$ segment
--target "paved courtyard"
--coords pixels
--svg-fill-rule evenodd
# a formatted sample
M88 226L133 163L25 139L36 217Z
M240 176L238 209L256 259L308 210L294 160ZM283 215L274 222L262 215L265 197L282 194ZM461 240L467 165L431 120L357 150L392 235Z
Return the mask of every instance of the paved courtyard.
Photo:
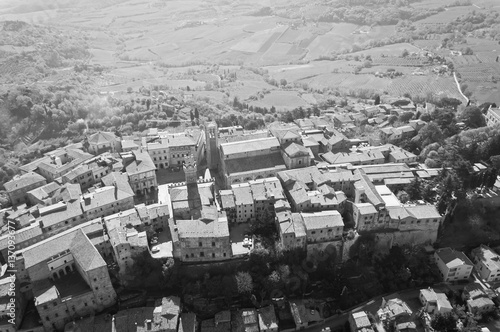
M233 253L235 256L248 254L253 248L253 240L251 246L243 246L244 235L250 233L250 225L247 223L240 224L229 225L230 237L231 245Z
M164 229L162 232L158 233L158 243L151 246L151 256L156 259L173 257L173 247L171 235L169 229Z

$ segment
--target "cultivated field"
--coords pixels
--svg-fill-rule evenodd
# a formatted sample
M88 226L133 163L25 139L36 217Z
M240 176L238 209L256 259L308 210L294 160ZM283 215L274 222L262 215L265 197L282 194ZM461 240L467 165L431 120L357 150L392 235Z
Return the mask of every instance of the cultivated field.
M0 19L19 19L37 23L42 22L61 28L77 29L87 37L91 55L90 63L105 65L108 69L98 82L104 91L124 91L129 87L136 89L142 86L163 84L175 89L190 87L200 97L221 101L230 100L236 96L243 101L259 94L265 89L272 91L251 103L255 106L285 108L310 105L318 100L307 87L318 89L329 88L347 92L363 89L380 93L387 92L399 95L406 93L424 95L429 92L459 96L453 81L448 77L439 77L430 73L430 66L411 53L419 54L424 49L437 49L445 35L429 35L426 40L415 40L413 44L401 43L350 53L352 57L359 56L362 61L346 60L330 61L318 60L338 52L346 53L373 40L380 40L396 35L395 26L362 26L354 24L317 22L317 17L329 9L328 5L304 0L295 0L292 4L285 0L242 0L238 1L212 0L150 0L57 0L59 7L35 12L24 12L17 1L10 0L0 13ZM467 45L456 45L457 49L468 46L473 49L475 55L454 57L453 61L464 82L483 84L469 87L483 96L490 95L495 91L494 74L487 72L488 64L496 63L500 48L497 42L467 37ZM420 26L445 24L472 11L487 11L478 7L499 6L496 0L474 0L475 6L451 7L440 13L417 22ZM221 73L212 68L212 64L227 65L238 73L235 83L224 81L224 86L218 91L200 91L218 81ZM305 90L297 88L300 92L282 90L265 82L264 77L278 81L284 78L289 84L304 83ZM434 8L450 4L455 0L424 0L411 5L423 8ZM385 73L389 69L395 69L405 75L395 79L376 77L375 72ZM364 63L364 57L370 55L373 60L372 67L362 69L359 75L354 75L354 69ZM267 16L255 16L256 10L270 5L278 14ZM257 74L240 67L247 66L266 69L268 73ZM10 73L10 68L20 64L8 64L1 72ZM399 57L405 49L411 54L407 59ZM8 46L0 46L0 51L7 51ZM444 55L449 56L449 50L440 50ZM43 0L34 0L45 6Z
M275 90L267 94L261 100L251 102L250 105L254 106L270 108L273 106L278 110L292 109L298 107L307 107L310 105L306 101L299 96L298 92L294 91L289 91Z
M420 76L416 76L414 77L404 77L393 79L387 88L387 92L392 95L403 95L404 93L408 93L412 96L420 96L425 97L429 92L437 96L446 97L444 96L451 97L464 101L458 90L453 77Z

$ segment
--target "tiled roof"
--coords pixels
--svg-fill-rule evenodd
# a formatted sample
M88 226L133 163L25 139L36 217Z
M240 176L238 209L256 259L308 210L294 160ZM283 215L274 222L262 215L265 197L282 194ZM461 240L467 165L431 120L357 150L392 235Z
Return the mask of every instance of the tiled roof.
M410 218L413 216L402 206L388 206L387 209L389 215L392 221L393 220L398 220L403 219Z
M278 328L277 320L275 312L274 307L273 305L268 305L268 306L258 309L259 326L261 331L264 330L277 330Z
M292 213L292 223L294 231L296 237L301 237L306 236L306 228L304 220L301 214L299 213Z
M83 195L80 201L82 209L85 212L101 207L107 206L113 203L119 202L123 200L129 199L135 195L120 190L116 187L112 186L105 186L107 187L98 188L93 192Z
M369 214L373 214L377 213L377 211L374 206L370 203L355 203L354 205L357 207L360 212L361 215Z
M118 140L118 138L114 133L108 132L99 132L94 134L93 134L88 138L88 142L91 144L99 145L100 144L106 144L113 143Z
M80 267L84 271L88 271L105 266L107 265L97 250L88 238L83 231L77 231L71 245L70 249L74 259L77 261Z
M356 330L356 331L365 327L371 327L371 324L366 313L367 312L362 311L353 313L352 314L355 325L354 329Z
M407 206L406 209L408 213L415 217L417 219L439 219L442 217L434 205L427 204L425 205Z
M194 220L177 220L177 226L179 238L201 238L205 237L209 238L214 237L229 237L229 231L227 218L219 216L217 220L209 221L206 222L198 219Z
M443 248L436 250L435 254L447 265L452 262L456 261L457 264L464 264L468 265L473 266L473 264L470 260L463 252L457 251L454 250L448 247L447 248Z
M7 192L11 192L15 190L22 189L32 185L37 184L41 185L45 184L45 178L38 174L33 172L29 172L24 174L15 176L13 179L5 183L4 186Z
M52 193L53 193L60 188L60 185L56 182L50 182L50 183L32 190L27 193L31 195L32 195L37 199L41 201L42 201L50 197Z
M235 203L237 205L249 205L253 204L253 198L251 189L249 185L248 184L246 185L233 185L232 187L234 195Z
M309 153L307 149L302 145L293 142L284 148L284 152L290 157L292 157L304 155L308 155Z
M145 151L134 150L132 153L135 159L126 163L125 169L128 175L134 175L156 170L156 167L151 158L149 154Z
M369 201L375 206L380 205L385 205L384 201L375 188L373 184L369 179L364 170L365 169L358 169L354 171L355 178L358 180L355 184L355 186L362 186Z
M87 237L80 228L58 234L35 244L21 251L25 261L25 268L27 269L33 266L49 259L53 256L69 249L74 258L85 271L98 267L106 266L106 264L98 252Z
M228 155L261 151L265 151L273 148L278 149L280 145L278 140L274 137L267 137L253 140L249 140L241 142L227 143L221 143L220 147L222 154L228 156Z
M481 261L490 271L500 270L500 255L499 255L492 250L492 249L485 245L481 244L478 248L473 249L472 254L472 255L476 257L477 261Z
M220 190L221 204L223 209L233 208L235 207L235 203L233 191L231 190Z
M39 209L41 215L39 219L43 224L44 228L58 224L64 221L76 218L80 219L80 216L83 215L83 211L78 200L68 202L61 202Z
M169 135L166 139L162 140L165 144L165 141L169 147L176 147L195 146L196 144L196 140L194 137L183 135Z
M467 300L467 305L471 307L472 308L481 308L486 306L490 306L494 307L495 306L494 302L490 299L485 297L479 297L479 298Z
M309 213L301 213L303 219L307 230L312 230L329 228L334 227L343 227L344 225L341 214L337 211L332 210L330 211L325 211Z
M273 170L286 169L285 164L281 155L282 154L278 152L263 156L262 158L250 157L239 158L226 160L224 162L226 166L226 171L228 175L260 170Z
M120 190L130 194L134 195L134 193L129 183L127 174L123 173L116 172L112 172L101 178L102 183L106 186L115 186Z

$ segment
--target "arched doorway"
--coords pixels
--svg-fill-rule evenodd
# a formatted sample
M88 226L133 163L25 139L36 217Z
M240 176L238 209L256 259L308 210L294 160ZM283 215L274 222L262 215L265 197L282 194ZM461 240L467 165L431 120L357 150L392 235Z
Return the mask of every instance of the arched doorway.
M68 274L72 272L70 266L66 266L65 271L66 269L66 274Z

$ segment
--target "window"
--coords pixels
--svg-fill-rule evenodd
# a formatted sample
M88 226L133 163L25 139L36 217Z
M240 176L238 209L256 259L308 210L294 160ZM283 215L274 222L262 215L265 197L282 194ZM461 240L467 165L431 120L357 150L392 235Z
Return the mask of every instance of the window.
M202 242L199 242L199 247L202 247Z
M215 253L212 253L212 258L215 258Z
M226 257L226 253L223 253L223 257Z
M314 235L314 234L317 232L313 231L310 233Z
M212 247L215 247L216 246L215 242L212 242Z
M87 306L89 305L85 302L84 305Z
M59 317L58 313L55 313L55 316L56 318Z
M57 306L57 302L54 301L53 304L54 307Z
M200 257L204 257L204 252L200 252Z

